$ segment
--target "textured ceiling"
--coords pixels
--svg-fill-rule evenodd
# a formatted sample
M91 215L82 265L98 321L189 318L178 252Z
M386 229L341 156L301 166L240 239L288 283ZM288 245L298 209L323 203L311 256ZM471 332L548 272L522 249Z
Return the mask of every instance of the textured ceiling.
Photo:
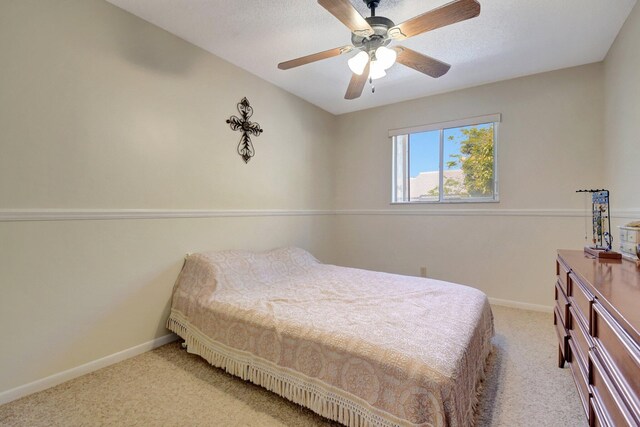
M451 64L450 72L437 80L397 64L387 71L387 77L374 81L376 90L373 94L367 84L361 98L350 101L343 99L351 75L346 62L355 52L285 71L276 68L279 62L340 46L350 44L350 31L313 0L107 0L112 3L302 98L334 114L339 114L525 75L601 61L637 0L479 0L482 8L479 17L432 31L401 42L405 46ZM377 15L385 16L398 23L444 4L449 0L381 0ZM365 17L369 11L362 0L350 0Z

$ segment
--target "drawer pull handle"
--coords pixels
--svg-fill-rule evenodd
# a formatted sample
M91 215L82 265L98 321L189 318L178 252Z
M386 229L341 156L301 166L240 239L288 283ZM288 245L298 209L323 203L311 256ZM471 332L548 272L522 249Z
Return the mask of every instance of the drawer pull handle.
M582 292L589 301L593 301L594 297L582 283L574 273L573 272L569 275L573 283L577 284ZM572 294L573 296L573 291Z
M602 427L610 427L613 423L609 418L603 411L599 404L597 399L591 398L591 406L596 417Z

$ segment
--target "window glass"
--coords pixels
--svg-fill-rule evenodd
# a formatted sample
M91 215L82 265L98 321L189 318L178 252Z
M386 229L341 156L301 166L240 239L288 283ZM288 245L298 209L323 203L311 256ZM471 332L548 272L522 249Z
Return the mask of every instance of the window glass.
M393 136L393 186L392 201L401 203L420 202L484 202L497 200L495 167L496 123L490 122L454 127L444 127L432 130L412 132Z
M494 187L494 124L490 123L456 128L443 129L444 155L443 173L444 177L444 199L492 198Z
M440 141L439 131L431 131L412 134L408 135L409 143L409 196L410 201L437 201L439 198L439 163Z

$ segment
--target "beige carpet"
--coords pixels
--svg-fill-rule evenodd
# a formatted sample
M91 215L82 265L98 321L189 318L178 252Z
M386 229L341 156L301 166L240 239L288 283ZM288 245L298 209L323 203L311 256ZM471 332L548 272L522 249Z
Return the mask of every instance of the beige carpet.
M238 379L210 366L200 358L182 351L178 343L173 343L152 351L0 407L0 426L91 426L95 425L182 426L331 426L336 425L259 387ZM488 368L488 375L480 404L477 422L478 427L499 426L585 426L586 422L569 370L556 368L556 338L550 314L539 313L494 306L496 333L493 352Z

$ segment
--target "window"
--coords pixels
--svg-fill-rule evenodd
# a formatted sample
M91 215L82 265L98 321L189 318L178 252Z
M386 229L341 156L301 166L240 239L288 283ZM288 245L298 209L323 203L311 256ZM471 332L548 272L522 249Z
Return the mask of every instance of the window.
M491 202L498 201L496 167L496 142L498 124L501 119L500 114L389 131L389 135L392 139L393 153L392 203L400 203L433 202L437 203L456 202Z

